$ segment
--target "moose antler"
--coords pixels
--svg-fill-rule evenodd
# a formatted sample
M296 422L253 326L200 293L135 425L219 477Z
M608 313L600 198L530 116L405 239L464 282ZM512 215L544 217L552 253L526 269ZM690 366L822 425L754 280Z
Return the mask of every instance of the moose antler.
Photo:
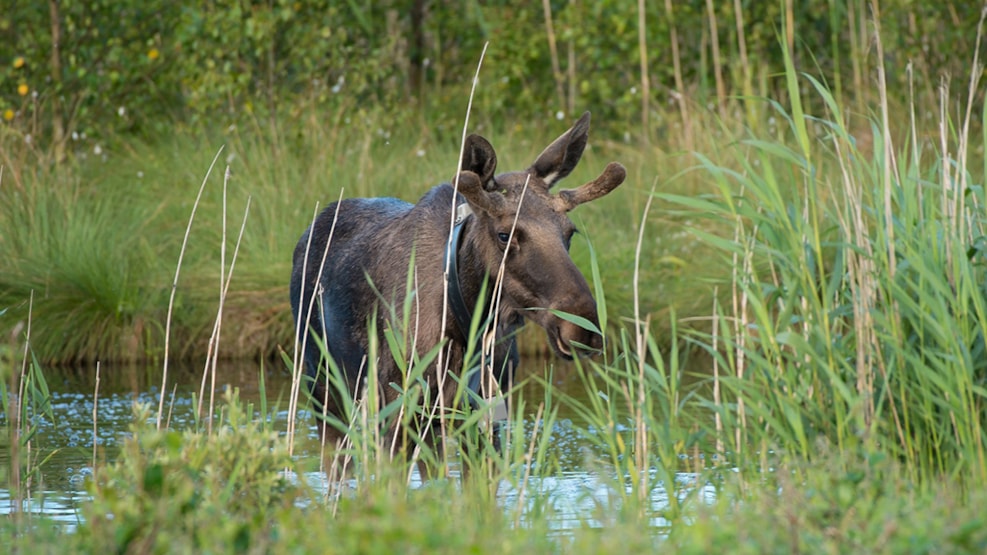
M623 182L626 176L626 170L620 163L612 162L604 169L602 174L594 180L574 189L566 189L559 192L553 199L556 207L567 212L579 205L599 198L609 193Z

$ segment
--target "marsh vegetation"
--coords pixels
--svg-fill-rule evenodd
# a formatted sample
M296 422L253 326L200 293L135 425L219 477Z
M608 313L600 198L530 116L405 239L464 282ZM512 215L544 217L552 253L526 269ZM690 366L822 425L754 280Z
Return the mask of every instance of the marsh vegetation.
M199 74L175 76L186 99L172 114L73 140L68 113L98 121L113 114L90 101L67 113L69 95L43 94L4 115L0 185L0 386L8 464L0 471L10 501L0 540L24 551L139 552L194 551L651 552L982 552L986 549L987 395L987 165L981 12L965 5L832 1L796 14L791 2L758 13L707 5L627 7L623 3L544 5L545 20L525 12L502 28L504 6L475 6L494 54L482 69L470 127L495 141L504 164L519 166L556 134L544 120L599 105L593 139L571 181L586 182L609 160L620 160L629 172L623 187L576 214L572 257L593 287L607 340L601 355L564 370L569 388L555 388L557 363L527 369L515 391L505 450L492 451L475 430L485 408L449 420L450 444L471 447L440 461L454 478L464 463L477 468L468 481L434 480L419 488L412 461L392 457L377 432L415 401L406 395L388 406L352 405L346 472L305 438L312 415L221 391L213 379L219 358L263 360L267 387L292 383L292 326L287 289L293 244L321 205L345 197L394 196L411 201L453 174L474 60L471 35L422 74L412 94L394 85L413 67L385 64L407 44L331 36L366 56L345 75L356 91L295 88L276 96L283 58L279 32L244 34L247 48L224 33L232 68L260 57L270 72L214 84ZM70 530L24 508L45 476L39 428L56 425L48 383L64 364L138 360L165 367L181 359L197 361L192 417L172 423L168 397L181 373L154 386L150 401L135 407L132 432L112 452L95 450L77 527ZM576 464L607 494L593 497L590 514L560 528L548 485ZM376 24L414 27L393 8L350 28L377 38ZM425 22L426 49L450 44L432 28L450 13L443 4ZM140 46L142 65L176 53L157 36ZM645 71L615 63L604 47L615 39ZM522 351L538 355L545 340L537 331L521 337ZM562 432L580 436L579 456L558 450ZM614 32L599 36L578 24L589 16ZM292 7L276 1L251 13L256 17ZM6 73L40 64L27 52ZM98 382L92 384L93 427L99 426ZM608 14L630 14L621 27Z

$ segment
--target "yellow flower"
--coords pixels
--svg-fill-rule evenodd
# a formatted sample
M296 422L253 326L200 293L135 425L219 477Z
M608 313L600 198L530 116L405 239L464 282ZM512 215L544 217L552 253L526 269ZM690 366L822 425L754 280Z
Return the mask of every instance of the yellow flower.
M13 110L8 108L4 111L3 116L4 120L6 121L10 121L14 118L15 114Z
M27 84L22 84L18 85L17 91L20 96L26 96L29 92L29 88Z
M23 57L19 56L14 59L13 66L15 69L19 69L25 65L25 61Z
M153 61L159 58L160 53L158 49L156 48L152 48L148 51L147 56L149 60Z

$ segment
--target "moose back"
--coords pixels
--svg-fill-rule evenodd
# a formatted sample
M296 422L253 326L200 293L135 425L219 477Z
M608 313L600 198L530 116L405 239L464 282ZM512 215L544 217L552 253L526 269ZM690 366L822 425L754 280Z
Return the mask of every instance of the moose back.
M405 327L406 350L422 356L442 344L442 368L436 364L423 375L429 392L422 397L449 408L467 383L467 396L491 396L476 375L463 375L474 363L465 359L467 353L487 350L486 364L498 385L507 386L519 363L513 336L528 318L546 330L549 344L556 355L568 359L585 349L600 349L603 338L557 313L576 315L598 326L596 304L586 280L567 253L575 229L566 212L606 194L624 182L625 169L612 161L598 178L579 187L552 194L549 189L576 168L587 142L591 116L588 112L544 150L526 170L495 174L497 157L488 140L473 134L466 139L459 172L452 181L432 188L414 205L392 198L346 199L326 207L299 239L294 252L290 291L297 336L316 408L327 413L335 424L324 424L323 432L331 442L345 434L344 395L361 396L368 374L375 371L382 404L391 403L400 396L406 377L386 348L378 349L377 360L369 360L372 329L377 331L376 345L386 345L384 331ZM475 308L485 310L480 320L489 323L488 342L478 346L470 337L469 328ZM406 323L400 320L408 294L414 295ZM385 437L400 443L393 423ZM436 447L434 431L421 439ZM336 381L325 378L329 367L335 368ZM456 377L446 379L440 374L447 371Z

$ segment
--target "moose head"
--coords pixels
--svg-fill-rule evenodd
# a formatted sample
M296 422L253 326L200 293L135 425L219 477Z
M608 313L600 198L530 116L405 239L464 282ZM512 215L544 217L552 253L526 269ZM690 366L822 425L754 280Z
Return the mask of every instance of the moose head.
M575 189L565 189L554 195L550 189L573 171L580 159L587 143L591 115L587 111L572 127L548 146L526 170L495 175L497 160L493 147L482 137L472 134L466 139L460 171L457 176L458 189L470 206L476 219L466 239L467 247L492 276L503 263L503 309L511 310L535 322L547 331L550 347L559 356L569 360L581 350L599 350L603 339L596 333L558 316L560 312L580 317L598 326L596 304L586 280L567 254L576 228L566 214L579 205L604 196L622 183L627 172L619 163L610 163L598 178Z

